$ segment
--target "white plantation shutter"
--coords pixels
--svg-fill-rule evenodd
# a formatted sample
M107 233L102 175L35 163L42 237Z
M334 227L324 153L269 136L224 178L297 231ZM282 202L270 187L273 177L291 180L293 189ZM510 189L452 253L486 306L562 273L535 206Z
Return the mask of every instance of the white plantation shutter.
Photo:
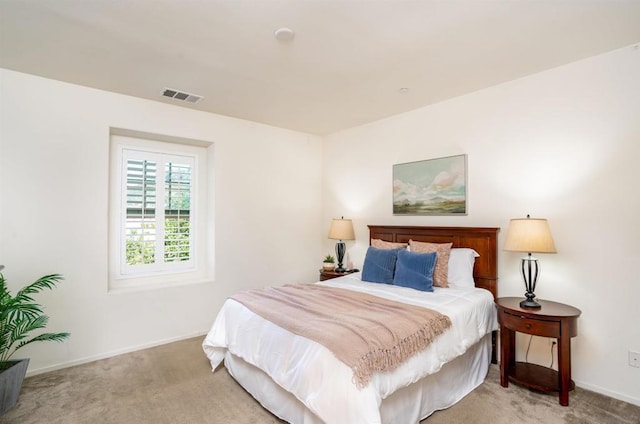
M126 213L124 230L126 242L126 262L128 266L154 263L156 256L155 250L156 242L156 165L154 161L130 159L126 163Z
M164 236L165 242L164 258L165 262L171 262L186 261L190 259L191 255L191 245L189 237L191 227L190 223L191 205L190 201L191 197L191 187L192 165L186 164L167 162L165 165L165 196L164 200L165 214L165 232Z
M193 267L193 235L192 231L194 180L195 157L127 149L122 149L123 162L121 216L121 271L122 275L169 271Z

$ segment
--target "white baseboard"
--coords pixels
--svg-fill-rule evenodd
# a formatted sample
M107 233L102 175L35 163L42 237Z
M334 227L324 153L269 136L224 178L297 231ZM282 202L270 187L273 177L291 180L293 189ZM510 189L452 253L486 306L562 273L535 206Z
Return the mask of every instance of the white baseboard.
M176 337L161 340L139 345L129 347L101 354L49 366L27 371L26 377L32 376L58 370L91 362L116 356L136 351L154 347L166 344L201 336L203 337L207 334L208 330L204 330Z
M599 386L592 385L581 381L574 380L576 386L581 388L595 392L616 399L638 406L640 406L640 399L632 397L613 391L603 388Z

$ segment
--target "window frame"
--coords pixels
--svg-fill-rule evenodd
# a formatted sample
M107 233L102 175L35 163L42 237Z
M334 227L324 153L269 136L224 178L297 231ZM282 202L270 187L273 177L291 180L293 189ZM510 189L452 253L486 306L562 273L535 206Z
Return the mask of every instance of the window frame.
M169 285L180 285L208 280L210 272L207 250L210 245L203 236L209 233L208 229L210 218L206 207L209 202L207 189L208 179L208 150L206 145L162 139L125 135L112 131L110 139L109 188L109 276L108 291L115 291L163 287ZM140 158L161 155L166 157L187 158L193 163L191 182L190 237L190 260L150 266L139 265L131 267L126 265L126 171L127 161L132 155ZM164 216L164 205L161 206L162 213ZM161 218L156 215L156 221Z

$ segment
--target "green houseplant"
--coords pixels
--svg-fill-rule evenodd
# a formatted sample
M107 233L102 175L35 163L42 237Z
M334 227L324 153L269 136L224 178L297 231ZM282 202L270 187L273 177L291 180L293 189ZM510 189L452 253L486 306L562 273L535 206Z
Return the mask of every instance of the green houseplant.
M29 359L17 360L10 360L17 350L31 343L45 341L62 341L68 337L70 333L41 333L32 337L32 332L45 328L48 322L48 316L44 314L41 306L34 301L32 295L46 289L53 289L63 278L60 274L54 274L46 275L19 290L14 297L9 291L4 275L0 272L0 414L4 414L16 404L28 364ZM0 271L4 268L0 264Z
M335 267L335 261L334 257L329 254L328 254L323 261L323 269L329 271L333 270Z

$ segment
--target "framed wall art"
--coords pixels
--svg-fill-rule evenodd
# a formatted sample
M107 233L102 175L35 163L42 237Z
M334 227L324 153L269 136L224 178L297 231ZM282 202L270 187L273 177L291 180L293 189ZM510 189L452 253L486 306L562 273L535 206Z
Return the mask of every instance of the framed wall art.
M467 155L452 156L393 165L393 215L467 215Z

